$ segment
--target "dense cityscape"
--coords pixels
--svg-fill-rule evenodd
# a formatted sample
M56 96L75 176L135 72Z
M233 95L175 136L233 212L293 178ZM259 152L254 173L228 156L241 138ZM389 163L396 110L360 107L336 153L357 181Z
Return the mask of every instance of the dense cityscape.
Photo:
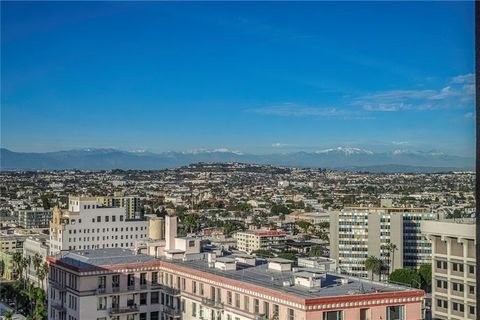
M0 257L2 278L1 299L6 308L20 320L22 315L35 319L233 319L374 319L378 316L388 319L436 319L474 319L476 314L474 234L474 172L427 173L423 174L401 173L390 174L282 167L235 163L199 163L179 168L159 171L56 171L2 172Z

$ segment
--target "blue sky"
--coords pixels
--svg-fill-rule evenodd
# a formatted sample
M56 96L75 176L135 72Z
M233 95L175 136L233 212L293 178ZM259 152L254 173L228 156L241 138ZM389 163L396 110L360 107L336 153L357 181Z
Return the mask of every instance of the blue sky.
M155 151L225 148L255 153L310 151L336 146L360 147L376 151L401 149L422 150L437 150L460 155L474 155L474 23L473 2L335 3L259 3L212 3L122 2L55 3L1 2L1 145L12 150L37 152L92 147Z

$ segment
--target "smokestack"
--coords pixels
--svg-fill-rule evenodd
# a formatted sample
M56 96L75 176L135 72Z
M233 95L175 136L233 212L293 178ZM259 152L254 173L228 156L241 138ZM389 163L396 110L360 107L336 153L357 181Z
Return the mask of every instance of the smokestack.
M165 237L166 243L165 250L168 250L175 249L175 239L177 235L177 217L175 216L166 216L165 221Z

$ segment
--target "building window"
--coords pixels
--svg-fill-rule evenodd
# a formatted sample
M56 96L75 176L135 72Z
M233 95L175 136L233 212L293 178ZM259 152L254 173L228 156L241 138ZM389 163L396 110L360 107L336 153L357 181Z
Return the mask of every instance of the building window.
M452 305L453 310L455 311L464 312L464 304L458 303L453 302Z
M266 317L268 320L270 312L269 311L269 303L265 301L264 300L263 307L263 313Z
M231 291L227 291L227 304L232 305L232 293Z
M159 320L159 312L157 311L153 311L155 312L151 312L150 315L150 320Z
M112 218L112 222L116 222L116 216L113 215ZM146 315L146 314L145 313L145 315Z
M159 302L159 292L157 291L152 291L151 294L151 304L158 304Z
M287 320L294 320L295 318L294 310L289 308L288 311L288 313ZM344 319L340 319L338 320L342 320Z
M113 275L112 278L112 290L114 291L118 291L120 284L120 275Z
M469 309L469 313L473 315L475 314L475 306L470 306Z
M204 284L202 283L200 283L200 295L203 296L204 294Z
M96 221L99 222L101 222L101 216L97 216L97 217Z
M152 284L158 284L158 272L152 272Z
M123 221L123 218L125 217L121 216L120 217L120 221ZM157 315L158 317L158 313L157 311Z
M109 222L109 216L105 216L105 222Z
M370 318L370 309L368 308L363 308L361 309L360 310L360 320L369 320Z
M244 310L249 311L249 297L245 295L244 298Z
M459 283L455 283L455 281L452 286L453 286L453 290L456 291L463 292L464 290L464 285Z
M343 311L331 311L327 312L324 312L323 315L323 320L343 320ZM288 309L291 310L293 309Z
M146 305L147 303L147 293L140 293L140 305Z
M140 313L139 318L139 320L147 320L147 313Z
M106 309L107 301L107 297L99 297L98 299L97 310L104 310Z
M235 294L235 306L236 308L240 308L240 294L236 293Z
M128 290L134 290L135 286L135 281L134 274L128 274L127 277L127 282Z
M195 295L197 292L197 288L196 284L197 285L196 281L193 281L192 284L192 291Z
M437 307L447 309L448 307L448 302L446 300L438 299L437 300Z
M147 275L147 273L141 273L140 276L140 284L142 287L146 287L147 283L146 277Z
M474 274L475 272L475 266L473 265L469 265L469 272L470 274Z
M469 294L473 294L471 295L475 294L475 286L469 285Z
M398 306L391 306L387 307L387 320L404 320L404 314L403 310L404 306L402 305Z
M463 272L464 271L464 267L463 264L457 263L452 263L452 267L453 271L459 272Z
M97 287L99 292L101 293L105 292L106 286L106 276L99 276L98 279L98 287Z
M192 316L195 317L196 317L197 311L196 313L196 308L197 306L195 302L192 302Z
M259 301L258 299L254 299L254 312L255 314L259 314Z

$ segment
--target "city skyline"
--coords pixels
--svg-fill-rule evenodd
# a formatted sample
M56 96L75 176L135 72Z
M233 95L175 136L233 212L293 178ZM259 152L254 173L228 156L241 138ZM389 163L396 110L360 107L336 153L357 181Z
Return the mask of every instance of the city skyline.
M318 150L340 146L360 148L380 152L401 149L429 151L438 150L455 155L474 156L474 62L473 3L302 3L130 3L12 3L2 3L2 94L1 147L24 152L39 152L88 148L109 148L158 152L227 148L253 154Z

